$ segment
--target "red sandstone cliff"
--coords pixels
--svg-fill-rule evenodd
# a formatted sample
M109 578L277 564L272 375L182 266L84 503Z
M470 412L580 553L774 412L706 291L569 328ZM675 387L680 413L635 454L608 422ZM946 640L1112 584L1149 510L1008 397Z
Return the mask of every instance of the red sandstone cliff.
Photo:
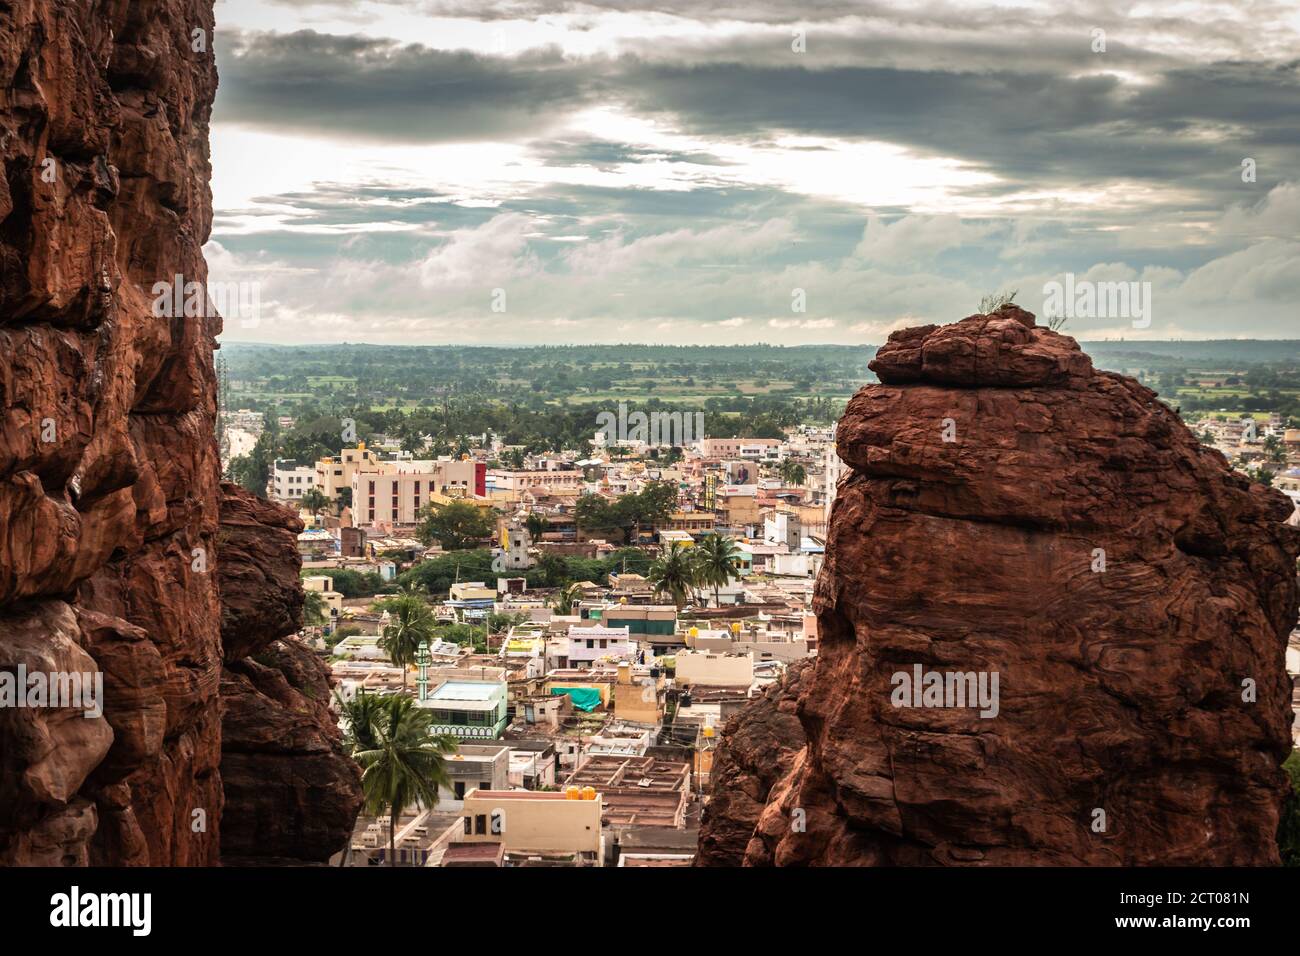
M711 773L711 797L704 810L696 859L697 866L741 866L752 841L756 856L766 852L762 842L751 838L774 786L788 774L807 741L796 714L801 682L811 673L814 661L808 660L793 663L781 678L726 725L723 745L715 753Z
M202 249L211 225L207 124L217 81L212 54L212 0L6 0L0 4L0 512L0 670L99 672L104 680L105 713L92 718L70 709L0 708L0 863L208 865L218 863L223 795L221 781L222 616L216 580L221 548L213 354L220 318L154 316L154 285L161 281L206 282ZM297 565L263 574L272 591L244 602L270 629L291 627L298 610L270 610L296 587ZM233 661L251 651L232 639Z
M991 315L895 333L870 365L881 379L852 398L837 432L839 454L852 469L839 488L815 601L822 641L817 662L797 683L799 728L755 751L745 721L773 709L764 699L733 720L717 756L722 767L752 767L785 750L789 768L770 788L759 819L727 793L735 774L721 773L701 834L702 862L792 865L1147 864L1277 864L1276 830L1286 787L1280 764L1290 751L1290 690L1284 667L1284 645L1297 613L1296 562L1300 534L1283 524L1291 509L1280 494L1251 483L1198 441L1152 391L1125 377L1095 370L1072 339L1035 326L1032 315L1008 306ZM987 719L974 708L895 706L893 674L923 671L999 673L999 710Z
M226 807L221 830L221 857L226 864L325 862L348 840L361 804L360 769L344 752L341 733L328 708L332 693L328 668L308 647L290 636L300 628L303 599L296 535L304 526L286 510L261 500L230 483L223 483L219 576L225 661L221 687L223 707L221 775Z

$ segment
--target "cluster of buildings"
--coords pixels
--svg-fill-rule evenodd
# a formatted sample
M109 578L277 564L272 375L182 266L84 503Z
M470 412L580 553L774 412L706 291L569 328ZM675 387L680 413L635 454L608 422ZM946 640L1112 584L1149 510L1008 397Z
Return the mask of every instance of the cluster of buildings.
M726 721L786 669L817 652L817 625L810 611L811 579L768 580L739 572L734 583L735 602L687 611L655 600L644 576L616 572L606 584L584 583L569 613L561 614L519 578L455 584L435 610L441 618L484 623L483 639L470 646L435 640L408 669L391 664L379 643L386 615L356 616L372 633L349 636L334 644L330 664L338 696L346 702L361 693L407 693L433 714L433 731L459 740L459 751L448 759L450 784L433 807L419 808L397 822L397 862L403 866L670 866L691 864L715 747ZM388 862L388 819L359 819L345 865L379 865ZM485 620L506 615L511 622L494 633Z
M380 556L415 562L441 548L422 548L414 536L425 507L457 501L481 509L492 518L498 572L525 572L547 553L596 559L627 545L653 549L675 542L690 547L703 535L720 533L736 540L746 572L811 578L820 567L830 506L843 465L834 451L833 429L802 426L781 438L703 438L670 457L640 442L610 443L597 432L590 458L576 451L514 456L524 468L500 467L506 452L515 451L488 436L460 458L420 459L398 449L361 443L311 463L277 459L267 488L271 497L293 505L314 489L335 507L304 510L308 527L299 538L303 558L314 567L347 566L385 573ZM654 483L667 483L677 490L671 513L650 525L633 528L627 540L619 529L579 528L575 509L582 496L594 496L613 503ZM738 593L731 589L722 598L734 602Z

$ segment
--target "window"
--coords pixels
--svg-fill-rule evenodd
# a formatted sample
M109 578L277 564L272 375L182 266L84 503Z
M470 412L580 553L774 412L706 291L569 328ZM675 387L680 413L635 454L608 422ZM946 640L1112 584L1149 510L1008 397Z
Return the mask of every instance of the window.
M485 835L487 832L487 818L485 814L479 814L475 816L475 834L480 835Z
M462 781L456 781L454 784L454 798L457 800L463 800L465 795L465 783Z
M490 781L480 781L480 789L486 791L492 789Z
M463 818L463 829L465 835L470 835L472 831L471 819L468 815Z

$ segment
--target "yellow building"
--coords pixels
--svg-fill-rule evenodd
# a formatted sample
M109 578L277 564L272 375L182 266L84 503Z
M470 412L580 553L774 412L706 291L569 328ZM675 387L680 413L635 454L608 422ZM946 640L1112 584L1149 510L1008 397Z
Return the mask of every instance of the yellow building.
M495 588L487 586L485 582L458 582L452 584L449 590L449 599L455 601L494 600L497 595Z
M685 512L680 511L672 513L662 522L655 525L655 531L661 533L666 531L683 532L694 534L706 533L714 530L716 517L712 512L704 511Z
M351 489L354 475L359 468L364 471L378 471L379 459L373 451L365 447L364 443L359 443L356 448L343 448L338 456L330 456L317 460L315 467L315 486L333 501L343 488Z
M678 684L683 687L699 686L747 689L754 683L753 660L750 654L715 653L707 651L688 650L675 654L675 677Z
M474 790L465 797L463 805L463 833L459 840L464 843L502 843L507 853L555 856L572 856L575 865L602 866L604 853L602 826L603 799L591 787L583 791L571 788L564 792Z
M746 494L731 492L721 488L715 495L715 505L718 516L724 525L732 528L758 524L761 519L761 511L755 494L751 493Z
M633 680L631 665L625 662L618 665L618 676L614 691L614 714L616 719L645 724L661 724L664 716L663 695L661 691L662 677L658 680L648 677L643 681Z

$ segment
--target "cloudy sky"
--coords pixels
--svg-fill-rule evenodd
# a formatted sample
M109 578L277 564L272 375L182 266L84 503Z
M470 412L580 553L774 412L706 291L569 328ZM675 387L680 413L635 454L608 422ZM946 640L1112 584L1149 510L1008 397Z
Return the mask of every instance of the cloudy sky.
M1151 283L1151 326L1137 330L1127 317L1070 318L1065 330L1081 338L1300 337L1300 4L1293 2L1028 2L688 0L325 0L217 0L219 87L212 130L216 223L206 251L214 282L259 282L260 319L226 320L225 341L459 344L816 342L879 343L898 326L961 319L990 291L1018 288L1017 301L1040 313L1049 280Z

